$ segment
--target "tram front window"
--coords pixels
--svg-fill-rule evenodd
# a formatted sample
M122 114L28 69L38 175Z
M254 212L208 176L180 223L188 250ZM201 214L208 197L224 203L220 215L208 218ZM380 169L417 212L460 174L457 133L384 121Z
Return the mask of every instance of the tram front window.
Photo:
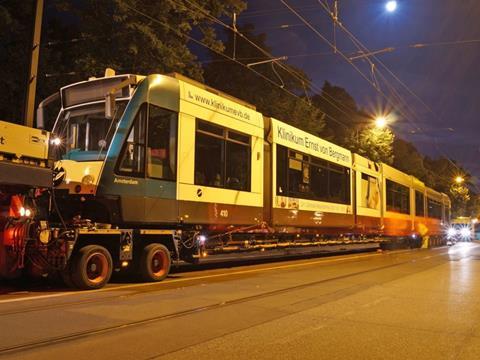
M64 111L53 130L55 134L61 138L63 145L61 150L63 158L71 158L77 160L91 160L100 159L104 157L107 151L117 126L118 122L124 111L127 102L118 102L116 106L114 119L105 119L105 108L103 104L91 105ZM88 158L87 154L95 156L95 159ZM82 153L82 157L78 157Z

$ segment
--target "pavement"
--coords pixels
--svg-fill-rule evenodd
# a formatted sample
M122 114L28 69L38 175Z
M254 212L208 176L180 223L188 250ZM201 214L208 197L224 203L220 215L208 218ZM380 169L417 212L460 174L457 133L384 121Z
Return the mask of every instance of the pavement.
M173 273L165 282L155 284L117 283L99 291L81 292L58 289L13 290L0 296L0 359L196 359L480 359L480 281L476 278L480 272L480 245L473 243L460 243L454 246L427 250L409 250L346 255L323 258L313 258L239 266L228 266Z

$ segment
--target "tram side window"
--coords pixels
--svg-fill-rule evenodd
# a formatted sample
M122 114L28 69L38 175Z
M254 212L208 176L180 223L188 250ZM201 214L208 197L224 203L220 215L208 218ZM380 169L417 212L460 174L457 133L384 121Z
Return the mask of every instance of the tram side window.
M233 190L250 191L251 183L250 179L251 169L251 153L250 136L242 134L229 130L227 130L227 135L225 143L226 145L226 174L225 179L226 187Z
M425 215L424 196L425 195L418 191L415 191L415 212L416 216L422 217Z
M428 217L432 218L441 219L442 219L442 207L441 203L429 198L427 198L428 212Z
M322 200L329 201L329 177L328 162L324 160L318 159L313 159L312 172L312 189L314 194L314 198L318 200Z
M378 178L374 177L364 173L361 173L361 201L360 206L372 209L379 209L380 201L380 194L379 183Z
M276 146L277 168L277 175L276 179L277 189L277 195L282 196L286 196L288 193L287 171L288 157L287 152L287 148L278 145Z
M144 177L145 159L145 138L146 116L146 111L147 107L145 103L140 109L135 117L133 125L131 128L121 153L119 165L117 170L120 174L140 177Z
M349 179L349 170L347 170L342 166L337 165L333 164L329 164L329 179L330 201L338 203L345 203L347 198L347 193L349 193L349 181L345 180Z
M331 163L327 161L291 150L277 144L277 195L294 197L313 200L347 204L350 202L350 172L348 168Z
M291 154L288 160L288 189L289 193L294 194L299 197L305 198L309 198L311 193L310 184L310 170L308 162L303 162L303 156L299 154L295 156Z
M409 188L406 186L397 183L387 179L386 184L386 206L388 211L397 212L405 214L410 214L410 203Z
M251 185L251 137L226 128L211 124L201 120L197 120L197 125L195 145L195 184L244 191L250 191Z
M175 180L176 176L176 155L177 133L178 113L158 107L150 104L149 111L147 154L147 176L153 178L168 180Z

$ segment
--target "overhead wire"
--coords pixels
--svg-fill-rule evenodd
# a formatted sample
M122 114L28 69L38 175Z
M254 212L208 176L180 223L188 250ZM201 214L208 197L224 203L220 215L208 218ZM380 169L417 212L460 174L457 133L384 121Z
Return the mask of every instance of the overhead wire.
M206 10L197 4L189 0L184 0L194 7L198 10L202 12L214 22L222 26L231 31L235 32L243 39L266 56L269 60L274 60L273 55L251 40L246 36L236 29L232 27L216 17L212 15ZM304 83L308 83L312 84L311 80L300 74L284 64L279 62L275 62L279 67L286 71L300 82L300 85L304 86ZM328 98L329 95L325 93L319 92L318 95L326 100L328 103L347 116L352 115L347 113L339 107L338 101L334 100L332 97ZM349 128L350 126L328 114L324 114L332 120L337 123L345 127L345 128ZM185 6L183 3L176 1L177 4ZM322 90L315 87L314 85L315 90ZM352 109L346 108L349 110L353 113ZM332 98L334 102L336 103L332 102Z
M376 87L375 82L371 81L360 69L360 68L351 61L342 51L338 50L332 42L331 42L322 34L315 28L311 24L307 19L306 19L285 1L281 0L279 1L285 6L319 37L330 46L333 50L338 52L338 54L358 72L362 77L388 101L389 101L388 97L379 89ZM322 6L325 5L321 2Z
M412 90L392 71L377 57L375 53L372 53L371 57L375 59L382 67L384 69L411 95L417 99L431 114L437 117L439 116L431 109L431 107L427 104ZM346 33L358 49L367 53L371 53L369 49L350 31L341 23L339 23L339 27ZM449 161L453 165L458 168L458 165L454 162L439 148L436 150ZM396 96L398 100L406 105L406 104L399 93L395 91ZM323 7L324 10L328 12L328 8L324 4L322 1L318 0L319 4ZM377 70L377 73L382 76L385 82L388 82L384 76ZM366 59L373 65L375 64L367 57ZM424 132L422 128L416 126L418 130ZM416 117L415 111L410 113L415 117ZM420 44L418 44L413 47L420 47ZM391 87L392 91L395 87ZM410 120L408 116L406 120ZM435 142L435 147L438 147ZM408 109L408 106L405 107Z
M338 107L344 105L340 103L334 98L330 95L317 86L309 79L304 76L293 70L289 67L279 62L275 62L277 65L289 73L297 79L301 83L303 88L305 83L309 83L313 89L317 92L317 94L325 100L331 105L342 113L347 116L356 115L353 109L346 106L343 107L351 114L349 114ZM261 52L270 59L273 60L273 55L248 38L248 37L238 31L214 16L197 4L189 0L184 0L201 11L210 18L216 23L221 25L228 29L237 33L245 40L251 45ZM328 114L325 114L330 118L339 124L339 120L332 117ZM340 121L340 124L347 128L350 126ZM177 4L182 5L178 2L177 0Z
M272 14L285 12L285 9L279 8L277 9L272 9L258 10L252 11L248 10L242 13L242 17L245 18L249 18L262 16L267 15L272 15ZM300 9L305 10L314 10L318 7L315 5L308 5L300 7Z
M319 37L331 47L334 51L336 50L340 56L354 68L360 75L388 101L388 97L384 94L383 94L381 90L377 89L374 82L370 80L368 76L363 73L360 68L351 61L343 52L338 50L333 43L332 43L322 34L315 28L299 13L293 8L284 0L279 1L296 16L309 28Z
M281 63L276 62L280 67L299 80L304 87L304 82L309 82L317 92L320 90L319 95L321 97L338 110L347 116L353 115L357 115L351 108L344 106L352 114L347 114L344 110L340 109L338 105L343 106L343 104L338 102L338 100L334 98L329 94L316 87L316 85L308 79L293 71L287 66ZM270 59L274 59L272 54L262 48L243 34L209 13L209 12L197 4L189 0L184 0L197 9L202 12L213 21L218 24L219 24L232 31L236 31L240 36ZM349 128L349 126L328 114L326 112L326 116L334 121L347 128ZM355 65L342 53L345 59L355 67ZM359 72L364 76L366 80L370 82L368 78L358 69ZM185 6L185 4L177 1L177 4ZM307 22L307 27L312 25ZM375 83L371 83L374 87L375 87Z
M230 61L232 61L251 71L268 82L282 89L291 95L299 99L308 103L305 99L288 90L284 87L278 85L277 83L261 73L247 66L243 63L237 60L232 58L225 54L198 40L186 34L181 32L174 28L127 4L126 6L133 11L175 32L179 36L184 37L199 45L205 47ZM354 67L365 79L367 81L374 86L372 82L364 75L358 67L354 64L342 53L342 57ZM209 18L216 23L231 29L231 27L212 15L208 14ZM253 43L255 47L270 58L274 57L263 49ZM330 42L314 29L311 26L307 25L316 33L321 37L331 46ZM326 114L328 117L342 125L346 126L344 123ZM239 35L250 43L252 42L242 34ZM282 0L279 0L289 8L291 7ZM286 70L283 64L278 64L285 70ZM303 22L306 20L300 16ZM290 68L288 72L292 73ZM457 168L456 164L452 162ZM191 4L193 3L186 0ZM294 13L300 15L294 11Z
M352 65L370 84L375 89L389 102L391 103L391 101L382 91L377 85L376 79L373 74L371 82L364 73L352 62L350 58L347 58L343 52L339 51L337 47L329 41L313 27L311 23L310 23L294 9L288 4L284 1L281 1L291 12L299 18L302 22L319 36L323 40L335 51L338 51L341 56L346 61ZM319 0L318 1L331 17L335 21L342 25L334 15L329 11L329 7ZM401 110L392 103L393 107L397 107L397 111L404 115L406 119L409 119L409 116L405 116ZM371 66L374 70L374 64L371 60L367 58ZM358 44L354 42L355 46L361 50Z
M346 28L346 26L339 22L339 26L347 35L351 39L353 43L361 52L366 53L371 55L365 57L366 61L368 61L371 66L375 66L370 57L374 58L381 66L413 96L430 112L435 116L437 116L430 107L415 93L395 74L377 57L375 52L371 52L353 33ZM322 1L318 0L318 2L328 14L328 9Z
M159 20L143 12L128 4L125 4L126 7L136 13L148 19L153 22L165 27L177 34L178 36L183 37L199 45L204 47L217 54L251 71L268 82L277 87L283 90L290 95L308 104L308 101L304 98L301 97L284 87L283 88L274 81L263 74L253 69L248 67L240 61L236 60L220 51L215 49L201 41L198 40ZM329 116L332 120L340 121L330 116Z
M371 57L375 59L382 67L385 70L411 95L419 101L433 116L438 117L438 116L431 108L428 104L427 104L394 73L377 57L375 53L372 53ZM340 27L349 37L358 49L366 53L371 53L371 52L359 39L340 22L338 22ZM480 42L480 40L472 39L474 40L469 40L449 42L444 42L421 44L415 44L409 47L419 48L430 46L447 45L471 43L476 42ZM464 170L459 167L438 145L435 138L432 137L434 141L433 144L437 151L459 171L463 172ZM409 109L407 104L393 86L390 86L390 89L394 95L400 102L404 104L407 109ZM329 8L320 0L317 1L328 14ZM429 136L422 128L415 125L418 131L422 132L424 135ZM377 72L384 80L389 85L388 81L378 69ZM373 66L376 65L366 56L366 60ZM411 110L412 117L417 117L415 112ZM478 186L473 184L477 191L480 190ZM407 121L412 120L408 117L406 117ZM283 3L285 1L279 0Z

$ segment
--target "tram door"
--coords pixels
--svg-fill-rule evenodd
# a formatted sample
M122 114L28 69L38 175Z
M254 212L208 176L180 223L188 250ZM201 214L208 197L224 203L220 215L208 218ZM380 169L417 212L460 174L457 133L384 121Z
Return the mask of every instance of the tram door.
M171 110L165 109L149 103L146 141L145 192L145 221L155 223L172 223L177 221L178 213L178 203L176 200L177 156L178 113Z

